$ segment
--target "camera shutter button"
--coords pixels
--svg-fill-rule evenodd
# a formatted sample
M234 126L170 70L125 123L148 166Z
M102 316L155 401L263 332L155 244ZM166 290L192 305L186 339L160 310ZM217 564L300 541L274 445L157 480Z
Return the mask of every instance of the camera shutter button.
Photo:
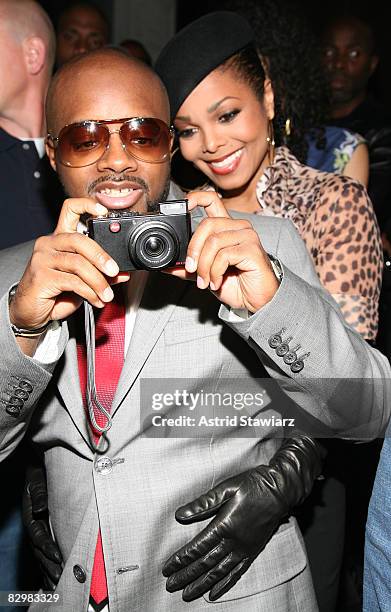
M114 221L109 224L109 228L112 233L117 233L121 230L121 226L120 222L116 221Z

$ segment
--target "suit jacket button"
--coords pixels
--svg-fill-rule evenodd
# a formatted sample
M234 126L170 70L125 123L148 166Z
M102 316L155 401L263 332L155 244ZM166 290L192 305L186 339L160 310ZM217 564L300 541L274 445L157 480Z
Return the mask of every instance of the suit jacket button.
M304 367L304 362L301 360L296 360L290 367L290 368L293 373L297 373L301 371Z
M19 388L24 390L30 393L33 391L33 387L30 382L29 382L25 380L20 380L19 383Z
M19 417L21 410L22 409L18 406L12 405L7 405L6 407L6 411L9 415L14 417L15 418Z
M24 405L24 401L20 398L16 397L13 395L8 399L8 402L10 405L22 407Z
M290 365L294 363L297 359L297 353L294 351L288 351L284 356L283 360L286 364Z
M276 354L281 357L283 357L289 350L289 344L288 344L285 342L281 344L276 348Z
M94 467L96 472L97 472L103 475L109 474L112 471L113 467L113 462L110 458L105 456L98 459L95 463Z
M268 343L270 347L275 349L277 347L282 343L282 339L280 335L278 334L274 334L269 338Z
M29 397L29 393L25 390L22 389L18 387L19 388L15 388L13 392L14 396L23 400L27 400Z
M86 580L86 574L84 569L79 565L75 565L73 568L73 572L76 579L79 583L84 583Z

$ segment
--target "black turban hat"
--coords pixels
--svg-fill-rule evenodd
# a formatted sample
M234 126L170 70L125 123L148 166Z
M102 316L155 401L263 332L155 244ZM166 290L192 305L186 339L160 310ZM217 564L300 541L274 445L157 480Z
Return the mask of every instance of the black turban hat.
M174 36L166 45L161 52L155 64L155 70L167 88L171 110L171 119L175 117L181 105L197 85L212 71L246 46L254 42L254 32L245 18L233 12L227 11L217 11L205 15L187 25Z

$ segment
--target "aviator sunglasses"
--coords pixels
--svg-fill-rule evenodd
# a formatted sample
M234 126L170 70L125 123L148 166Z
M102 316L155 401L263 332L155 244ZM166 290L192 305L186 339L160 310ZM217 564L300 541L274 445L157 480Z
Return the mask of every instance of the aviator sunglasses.
M107 120L88 120L63 126L57 138L49 133L46 138L47 144L52 148L56 149L59 160L62 164L72 167L82 167L90 165L98 161L109 148L110 134L119 133L123 149L130 155L140 161L151 163L162 163L169 157L170 151L172 128L168 127L162 120L155 118L136 117L130 118ZM119 129L109 130L108 125L122 123Z

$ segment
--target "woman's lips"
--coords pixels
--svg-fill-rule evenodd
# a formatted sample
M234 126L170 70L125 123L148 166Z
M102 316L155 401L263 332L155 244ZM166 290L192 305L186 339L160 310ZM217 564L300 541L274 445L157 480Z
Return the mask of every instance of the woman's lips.
M242 148L226 156L217 160L207 162L213 173L219 175L225 175L230 173L236 170L240 162L242 154L244 149Z

